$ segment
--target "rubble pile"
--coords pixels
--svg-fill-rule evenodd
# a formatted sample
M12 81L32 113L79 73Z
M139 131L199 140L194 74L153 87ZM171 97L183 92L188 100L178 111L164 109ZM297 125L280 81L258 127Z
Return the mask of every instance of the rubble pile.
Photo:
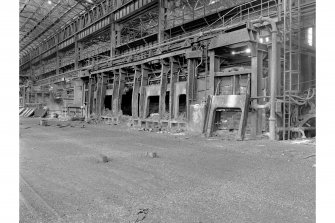
M112 117L112 110L111 110L107 108L105 108L102 113L103 116Z
M186 121L186 112L181 112L178 116L177 118L176 116L176 120L181 121Z

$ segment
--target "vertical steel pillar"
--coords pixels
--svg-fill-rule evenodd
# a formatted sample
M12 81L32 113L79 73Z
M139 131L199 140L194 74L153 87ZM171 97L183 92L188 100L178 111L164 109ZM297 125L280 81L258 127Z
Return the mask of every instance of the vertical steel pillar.
M58 41L57 39L56 50L56 75L60 74L59 73L59 48Z
M262 86L263 74L263 63L264 53L262 50L258 50L257 53L257 58L258 56L257 63L258 63L257 68L257 96L262 96L263 94ZM262 109L258 109L257 112L257 126L256 133L257 135L261 135L262 133L264 120L263 119L265 116L265 111ZM264 99L258 99L257 102L259 104L264 104Z
M103 72L101 75L101 87L100 102L100 112L101 116L104 109L105 106L104 103L106 92L107 79L105 74Z
M123 69L121 69L123 68L119 69L119 78L118 95L118 110L116 111L120 112L121 111L122 97L124 91L125 83L125 73Z
M163 58L161 61L161 71L160 88L159 106L159 114L161 119L166 111L165 99L166 95L167 87L167 81L168 65L168 61L165 61Z
M174 57L170 57L170 83L169 108L169 113L170 119L171 121L174 117L174 112L175 106L179 106L174 103L176 103L174 99L175 99L175 84L178 80L178 75L176 74L175 73L177 69L177 62L175 58Z
M87 111L88 109L88 113L87 116L88 114L88 118L91 113L92 113L93 109L93 104L94 94L94 90L95 86L94 85L94 81L92 77L90 75L89 80L89 84L88 88L89 86L88 95L88 107Z
M138 113L139 107L139 103L138 96L140 92L141 78L141 67L137 65L135 65L134 68L135 72L134 77L133 87L132 98L132 117L134 118L138 118L139 116L139 111Z
M269 123L270 139L275 141L276 137L276 118L275 114L276 108L276 102L277 82L277 69L278 71L277 64L277 36L277 29L274 27L272 27L272 53L270 74L271 78L270 97L270 114Z
M24 84L22 88L23 89L22 100L23 98L22 102L22 106L25 107L26 97L26 88Z
M140 118L146 118L145 105L146 99L146 95L145 86L147 86L148 82L148 77L149 69L146 64L142 64L141 67L141 71L142 75L141 79L140 96Z
M166 0L158 0L159 7L158 8L159 12L158 19L158 43L160 43L164 41L164 32L166 25L166 18L167 18L166 14L167 10L166 5Z
M258 44L256 43L252 43L250 49L251 47L251 53L252 57L251 62L252 66L251 81L251 91L250 93L251 97L257 97L262 95L261 82L262 82L263 72L263 53L262 51L258 49ZM262 133L262 114L264 111L260 109L255 110L257 111L252 112L250 116L251 120L251 137L254 138ZM262 104L260 99L255 99L254 98L253 103L258 104Z
M113 80L113 88L112 105L112 114L115 115L116 115L118 110L117 106L118 102L117 103L118 97L118 93L119 77L118 70L113 70L114 79Z
M75 61L75 69L78 69L79 53L79 49L78 38L77 34L74 35L75 47L74 45L75 49L74 55L75 59L74 57Z
M214 95L215 93L215 86L214 82L215 78L215 72L219 71L220 67L220 63L219 58L216 58L215 56L215 52L214 50L210 50L209 53L210 62L209 73L209 95Z
M195 95L196 76L195 65L195 59L188 59L188 74L187 85L186 98L187 102L186 107L186 116L187 120L189 120L190 114L190 106L194 101L196 96Z
M117 25L114 20L114 13L111 13L110 17L111 25L111 34L110 36L111 40L110 38L111 43L110 56L111 58L115 57L116 53L115 49L116 45L117 30L115 29L117 29Z
M96 89L96 94L95 109L94 113L99 116L100 116L100 110L101 104L100 106L101 92L101 74L99 73L100 74L96 74L97 78Z

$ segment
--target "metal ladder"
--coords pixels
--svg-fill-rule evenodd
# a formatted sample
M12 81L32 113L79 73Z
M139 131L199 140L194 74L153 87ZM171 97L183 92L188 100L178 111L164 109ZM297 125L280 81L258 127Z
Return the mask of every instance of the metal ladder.
M283 134L283 140L287 140L290 139L292 123L291 122L292 103L291 103L290 99L292 95L299 92L300 88L299 84L300 80L299 80L301 68L300 68L301 36L301 4L300 0L284 0L283 8L284 10L284 24L283 34L284 42L283 46L284 50L283 68L283 114L282 118Z

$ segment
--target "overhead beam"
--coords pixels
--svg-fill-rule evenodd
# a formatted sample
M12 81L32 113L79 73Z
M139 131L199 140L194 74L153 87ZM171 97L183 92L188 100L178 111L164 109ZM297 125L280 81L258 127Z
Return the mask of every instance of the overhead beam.
M27 5L30 1L31 0L27 0L23 3L24 5L20 11L20 15L21 14Z
M19 29L20 30L22 30L25 26L28 21L29 20L37 13L44 3L46 3L46 1L42 1L41 3L30 17L26 19L24 23Z
M20 50L22 51L28 46L43 35L45 33L58 23L60 22L63 17L79 4L80 3L77 3L74 5L69 9L61 16L52 24L48 27L41 33L27 44Z
M42 22L46 20L54 11L55 10L61 5L61 2L57 3L47 14L48 15L46 15L36 24L35 25L31 30L30 28L30 31L26 33L22 39L20 39L20 43L22 41L33 32L36 28L40 26ZM28 20L27 19L24 25L26 24ZM36 13L32 14L35 15L35 14ZM21 31L21 28L20 29Z

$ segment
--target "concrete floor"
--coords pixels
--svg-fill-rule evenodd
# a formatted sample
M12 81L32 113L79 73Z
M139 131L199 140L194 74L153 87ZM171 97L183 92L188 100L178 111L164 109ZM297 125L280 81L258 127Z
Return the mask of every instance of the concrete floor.
M123 126L91 125L81 128L78 122L72 127L59 128L54 124L46 127L38 125L40 119L20 119L20 222L161 222L182 223L233 222L296 222L315 222L315 156L315 146L311 145L292 144L291 142L271 142L267 140L254 140L240 142L215 139L208 140L202 137L152 133L134 130ZM155 158L145 157L146 152L157 152L159 157ZM106 163L102 162L100 154L108 156L112 160Z

